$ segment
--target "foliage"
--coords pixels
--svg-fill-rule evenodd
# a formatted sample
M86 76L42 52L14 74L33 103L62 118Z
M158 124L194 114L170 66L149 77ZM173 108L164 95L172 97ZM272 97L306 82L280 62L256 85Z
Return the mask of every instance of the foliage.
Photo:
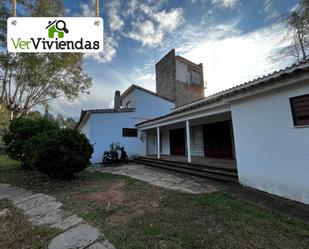
M83 54L79 53L24 53L14 54L7 52L6 45L6 19L12 14L10 1L6 0L0 2L0 11L1 15L0 26L0 106L4 106L9 110L11 119L27 114L34 106L46 103L48 100L64 96L71 100L79 96L80 93L87 93L91 85L91 80L86 73L83 72ZM25 16L60 16L64 14L62 0L22 0L18 2L19 14Z
M6 129L8 128L9 124L9 113L7 109L3 107L1 108L0 106L0 140L2 136Z
M58 115L55 120L56 120L56 121L62 129L63 128L67 128L74 129L76 127L77 123L72 117L70 117L66 118L61 115Z
M34 148L30 159L33 166L41 172L48 175L53 178L62 179L72 178L74 174L83 171L90 163L90 159L93 152L93 148L84 134L79 133L77 130L69 129L60 129L50 132L45 132L32 138L27 144L31 145L27 148Z
M287 31L281 43L286 44L283 48L277 49L275 52L275 56L271 55L274 61L278 61L284 58L294 58L298 62L306 61L309 56L309 9L308 11L309 1L307 0L305 1L300 1L299 6L288 14L282 17L281 20L287 27Z
M74 176L74 174L83 170L89 165L89 161L93 151L93 147L89 142L85 135L81 134L76 130L66 128L61 130L56 122L45 117L39 117L35 115L31 117L20 117L13 120L10 125L8 130L3 137L3 140L6 146L6 151L11 158L21 161L23 167L29 169L35 169L54 178L69 178Z
M43 132L52 131L59 129L57 124L45 118L31 117L20 117L15 119L11 122L9 126L9 130L5 133L3 137L3 141L6 147L6 151L11 158L21 161L23 166L30 167L29 160L29 156L26 152L30 150L31 151L29 144L29 140L33 137Z
M109 146L110 152L116 152L123 146L118 142L114 142L116 143L111 143Z

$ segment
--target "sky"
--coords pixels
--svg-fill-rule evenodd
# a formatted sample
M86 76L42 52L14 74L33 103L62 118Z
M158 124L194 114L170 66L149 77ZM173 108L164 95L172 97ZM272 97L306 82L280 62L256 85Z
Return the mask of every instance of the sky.
M104 53L89 54L85 55L84 64L84 69L92 79L93 85L89 95L81 94L79 98L71 102L63 98L50 102L50 108L53 113L78 119L81 109L111 108L115 90L125 91L131 84L136 84L155 92L155 64L169 51L175 47L176 53L196 63L203 63L206 89L204 94L207 96L293 64L291 58L274 63L271 58L277 49L283 46L283 38L287 28L277 20L297 6L297 0L125 0L100 0L100 15L104 21ZM94 0L64 0L66 16L95 16L95 9Z

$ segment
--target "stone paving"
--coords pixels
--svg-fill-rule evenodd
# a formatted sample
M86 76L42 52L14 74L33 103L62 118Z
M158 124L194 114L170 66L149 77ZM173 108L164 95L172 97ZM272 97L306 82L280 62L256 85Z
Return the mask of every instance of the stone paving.
M128 176L139 180L144 181L157 186L162 187L169 189L195 194L215 192L221 189L223 185L219 183L206 178L196 177L184 174L171 171L167 171L140 164L130 163L125 165L114 167L104 167L97 170L101 171L101 172Z
M90 249L115 249L113 245L94 227L86 223L83 219L71 214L70 212L62 210L62 203L58 201L53 197L40 193L34 193L25 189L11 186L7 184L0 184L0 200L7 199L11 201L14 206L22 210L28 217L31 222L35 225L45 225L63 230L64 232L52 239L47 249L81 249L85 248ZM0 211L0 216L5 215L9 211L6 209Z

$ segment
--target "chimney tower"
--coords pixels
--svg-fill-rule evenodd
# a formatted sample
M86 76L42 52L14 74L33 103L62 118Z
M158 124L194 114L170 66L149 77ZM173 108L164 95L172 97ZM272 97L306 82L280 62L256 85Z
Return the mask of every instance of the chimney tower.
M114 108L115 110L119 110L121 107L121 103L120 92L118 89L116 92L115 90L114 103Z

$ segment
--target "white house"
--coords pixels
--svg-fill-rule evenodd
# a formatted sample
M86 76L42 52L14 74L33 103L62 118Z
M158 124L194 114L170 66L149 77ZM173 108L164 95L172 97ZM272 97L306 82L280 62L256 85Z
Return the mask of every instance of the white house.
M170 168L177 168L184 172L194 171L213 176L216 174L220 177L231 177L238 173L238 183L304 203L309 204L309 62L301 63L222 92L174 109L171 113L137 124L138 132L144 132L147 142L141 145L147 147L140 151L146 152L145 163ZM208 171L203 171L198 166L206 165ZM173 165L171 161L176 161L177 165ZM233 171L233 167L238 168Z
M144 146L145 140L143 136L137 132L135 124L145 120L169 113L171 109L175 107L174 103L155 93L135 85L131 85L121 96L119 91L115 91L114 109L104 109L82 110L78 125L78 129L83 132L94 146L94 152L91 161L94 163L101 163L104 151L109 150L109 145L112 143L119 142L124 145L126 151L131 158L134 155L145 155L145 151L146 147Z

